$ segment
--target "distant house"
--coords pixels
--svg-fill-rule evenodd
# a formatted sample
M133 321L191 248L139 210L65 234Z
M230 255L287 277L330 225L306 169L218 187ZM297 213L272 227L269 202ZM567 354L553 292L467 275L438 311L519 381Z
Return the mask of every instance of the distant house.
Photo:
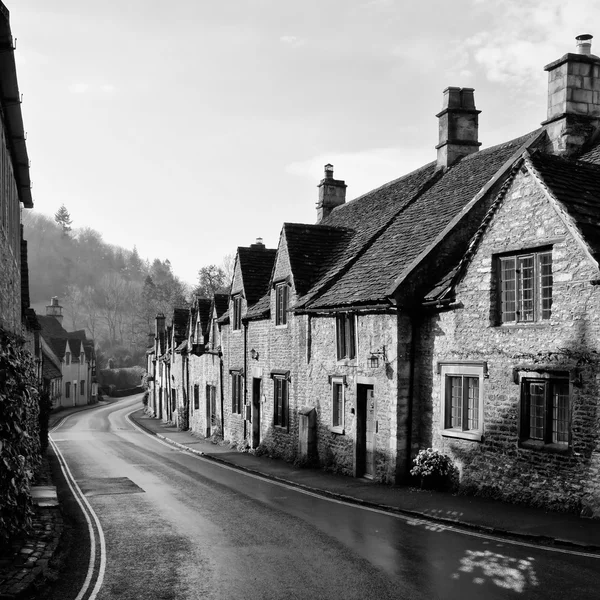
M35 328L35 316L29 308L27 257L27 245L23 237L23 230L21 222L21 207L33 208L29 170L29 160L27 152L14 55L14 48L9 19L9 12L0 1L0 88L2 92L0 96L0 295L0 327L8 331L20 334Z
M54 408L60 406L64 407L84 405L96 402L97 398L97 386L95 368L95 354L93 341L87 338L84 330L69 332L62 327L62 309L57 298L52 298L51 303L47 308L47 315L37 317L41 328L37 334L40 338L40 345L42 353L42 370L45 388L51 393Z
M283 224L277 249L239 248L226 313L213 312L210 327L196 312L193 317L201 328L192 342L186 383L190 427L201 435L212 436L217 425L226 439L293 460L307 460L349 475L387 482L406 482L417 451L432 446L451 456L459 471L463 491L600 517L600 214L600 58L591 54L591 35L577 38L577 53L569 53L546 66L549 76L548 113L540 129L480 152L478 118L473 89L450 87L443 92L436 160L347 203L345 182L334 178L331 164L319 186L316 224Z

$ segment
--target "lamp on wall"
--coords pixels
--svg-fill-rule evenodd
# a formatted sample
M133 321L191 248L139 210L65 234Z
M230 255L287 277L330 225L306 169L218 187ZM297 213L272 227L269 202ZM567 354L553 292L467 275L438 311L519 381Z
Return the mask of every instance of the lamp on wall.
M378 368L379 364L379 357L381 356L384 362L387 363L387 359L386 348L384 344L379 350L374 351L370 351L370 355L367 360L368 368Z
M259 354L253 347L250 352L251 358L255 360L258 360L259 356Z

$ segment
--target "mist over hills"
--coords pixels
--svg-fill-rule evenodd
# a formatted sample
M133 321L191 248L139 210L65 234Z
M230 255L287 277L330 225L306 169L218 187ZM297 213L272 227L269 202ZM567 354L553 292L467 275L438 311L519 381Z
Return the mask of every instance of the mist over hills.
M151 262L140 257L135 247L131 250L104 242L100 233L91 228L71 229L68 212L61 213L62 207L54 218L38 213L25 213L23 217L25 238L28 244L29 284L31 306L42 316L52 297L57 296L63 308L63 324L67 330L85 329L89 336L95 340L101 363L113 358L113 366L130 366L143 363L148 337L154 330L154 319L158 311L168 315L175 306L187 306L186 297L189 291L181 280L172 271L169 260L155 259Z

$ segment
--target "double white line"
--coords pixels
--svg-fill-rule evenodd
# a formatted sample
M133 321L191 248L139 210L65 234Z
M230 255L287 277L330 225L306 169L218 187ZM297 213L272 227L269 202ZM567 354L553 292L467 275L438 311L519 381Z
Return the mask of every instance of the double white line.
M88 570L84 583L75 600L95 600L103 582L106 566L106 547L104 534L99 519L76 482L68 466L64 457L54 441L49 436L49 442L58 459L63 474L73 496L79 505L87 523L90 539L90 556ZM93 584L93 588L88 595L88 591Z

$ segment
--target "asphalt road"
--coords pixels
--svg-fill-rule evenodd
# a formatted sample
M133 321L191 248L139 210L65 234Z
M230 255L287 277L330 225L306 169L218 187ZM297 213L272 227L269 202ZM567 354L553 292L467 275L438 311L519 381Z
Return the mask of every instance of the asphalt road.
M505 540L454 531L439 526L329 500L233 470L169 446L133 427L125 415L140 407L140 395L112 405L71 415L51 436L83 494L79 504L61 475L59 489L69 524L63 568L56 583L38 597L45 600L74 600L87 580L87 589L77 600L98 600L277 599L415 599L520 598L597 598L600 585L600 558L516 544ZM94 564L90 569L90 548L95 548Z

